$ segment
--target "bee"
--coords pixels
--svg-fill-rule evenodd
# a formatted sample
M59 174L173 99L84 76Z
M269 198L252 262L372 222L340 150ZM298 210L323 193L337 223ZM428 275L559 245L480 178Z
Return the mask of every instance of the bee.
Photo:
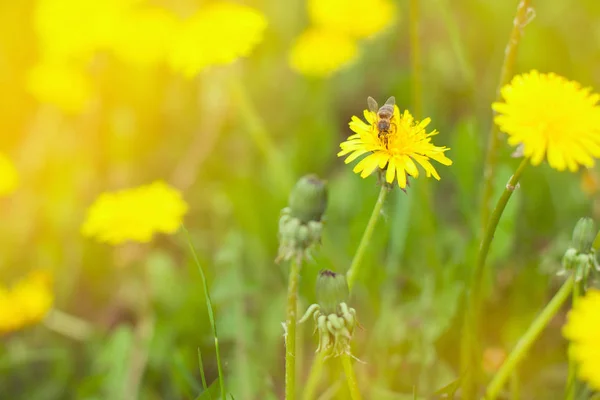
M373 98L369 96L367 100L369 110L376 113L377 117L376 126L378 130L378 136L383 142L386 147L388 143L388 135L390 134L392 127L396 125L391 120L394 114L395 98L394 96L390 97L380 109L377 103Z

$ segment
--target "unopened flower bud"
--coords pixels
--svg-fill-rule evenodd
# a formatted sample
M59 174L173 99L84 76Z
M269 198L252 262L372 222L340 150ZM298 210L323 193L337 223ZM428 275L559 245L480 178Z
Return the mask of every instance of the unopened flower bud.
M303 176L297 183L290 194L289 203L292 217L298 218L303 223L307 223L311 221L320 221L327 205L327 193L326 182L320 179L315 174Z
M322 218L326 207L327 197L326 184L315 175L307 175L300 179L292 191L289 201L289 207L283 208L279 223L279 233L280 245L277 260L288 260L294 257L299 260L310 257L310 249L321 242L322 224Z
M336 312L339 304L347 302L349 297L349 290L345 275L336 273L329 270L321 270L317 278L316 289L316 295L317 301L324 313L328 314Z
M573 231L572 242L572 246L580 253L589 253L597 233L594 222L591 218L586 217L579 219Z

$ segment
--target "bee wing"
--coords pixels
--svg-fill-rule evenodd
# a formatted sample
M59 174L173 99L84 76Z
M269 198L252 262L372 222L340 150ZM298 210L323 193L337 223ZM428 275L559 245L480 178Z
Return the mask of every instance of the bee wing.
M371 97L369 95L368 99L367 97L368 109L373 112L377 113L379 109L377 102Z
M395 98L396 97L392 96L385 102L385 105L391 105L393 107L395 104Z

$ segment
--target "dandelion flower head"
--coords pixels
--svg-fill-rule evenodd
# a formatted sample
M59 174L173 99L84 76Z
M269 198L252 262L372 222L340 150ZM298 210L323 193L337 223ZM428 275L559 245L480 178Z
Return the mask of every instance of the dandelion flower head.
M581 379L587 381L595 390L600 390L600 341L598 340L600 336L600 291L591 289L584 297L580 298L574 307L569 313L567 322L563 329L563 334L571 343L569 352L573 358L579 365L578 373Z
M136 4L142 0L37 0L34 12L34 25L41 44L41 49L45 57L74 60L87 60L97 49L106 47L118 32L124 15Z
M560 171L567 169L573 172L577 171L580 165L590 167L594 165L594 158L600 157L600 109L597 105L600 96L591 92L590 88L582 88L579 83L571 81L552 73L545 74L534 70L528 73L516 76L511 83L503 87L501 91L503 101L494 103L492 107L498 114L495 118L495 122L501 130L509 135L508 143L513 146L523 144L524 155L530 157L532 165L538 165L546 158L551 167Z
M32 272L21 280L16 283L11 287L0 286L0 335L21 329L25 327L36 323L43 319L53 304L54 297L51 288L52 279L48 272L37 270Z
M164 9L156 7L149 7L133 10L125 15L118 34L112 40L110 48L117 57L126 62L140 66L149 66L154 65L165 60L169 50L179 22L178 18L172 13Z
M8 195L15 191L18 185L19 179L18 173L14 165L9 158L4 155L0 152L0 197Z
M267 22L265 16L260 12L252 8L234 3L218 2L203 7L195 14L182 23L182 27L177 31L169 57L170 64L173 70L177 71L188 77L192 77L207 66L228 64L241 57L248 56L258 43L262 41Z
M156 233L172 234L177 231L188 208L180 192L160 180L151 184L124 190L101 194L89 208L86 219L82 227L82 235L89 237L94 237L99 241L114 245L120 244L128 241L143 242L149 242Z
M88 78L81 68L66 63L58 62L41 62L33 67L29 72L27 78L27 87L29 91L39 102L47 104L52 104L67 113L74 114L81 112L88 104L92 96L92 88Z
M357 57L358 49L356 42L347 36L334 31L318 28L309 28L298 37L290 52L289 59L290 66L298 72L309 76L324 77L329 75L352 62Z
M363 38L375 35L390 25L394 20L396 9L393 2L389 0L373 0L369 1L359 0L308 0L308 12L312 22L316 25L329 30L333 30L357 39Z
M430 139L439 132L435 130L428 133L426 129L430 122L430 117L418 122L406 109L401 115L398 107L394 104L394 112L390 122L390 132L386 135L381 136L377 127L378 116L376 112L364 110L364 115L366 122L354 115L349 124L350 129L356 133L340 144L341 150L337 156L347 156L344 163L349 163L364 155L366 155L353 169L354 173L359 173L364 179L377 169L385 173L385 179L390 185L396 178L398 186L402 189L406 189L408 176L418 179L419 173L417 163L424 169L427 177L432 176L439 181L440 177L430 161L432 159L444 165L451 165L452 161L443 154L450 148L435 146Z

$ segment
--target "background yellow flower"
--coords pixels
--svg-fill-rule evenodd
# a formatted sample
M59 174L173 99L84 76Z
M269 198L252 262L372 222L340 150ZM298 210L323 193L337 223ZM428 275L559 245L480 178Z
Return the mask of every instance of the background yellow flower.
M10 194L16 189L18 185L19 179L18 173L14 165L8 157L0 153L0 197Z
M225 2L217 2L205 6L200 9L192 16L183 22L183 26L177 31L170 55L170 64L172 68L187 77L191 77L195 75L207 66L228 64L240 57L248 56L258 43L262 41L267 22L265 16L257 10L246 6Z
M502 88L501 93L504 101L495 103L491 106L498 114L494 120L501 130L509 135L508 143L513 146L523 144L524 155L531 158L531 164L538 165L546 158L551 167L560 171L567 169L573 172L577 171L580 165L590 167L594 165L594 158L600 157L600 108L596 105L600 97L596 94L591 94L591 89L581 87L579 83L571 81L552 73L545 74L534 71L514 77L511 83Z
M330 30L312 27L308 29L297 38L289 54L289 62L292 68L297 71L306 75L320 77L327 76L336 71L353 62L356 58L358 54L358 49L356 41L342 34Z
M571 343L569 352L579 365L578 373L581 379L589 383L592 388L600 391L600 291L593 289L587 292L585 296L579 299L575 306L569 313L567 322L563 329L563 334Z
M54 297L51 289L52 283L51 276L45 271L37 270L32 272L9 288L0 286L0 334L11 332L36 323L43 319L53 304Z
M188 207L178 191L160 180L152 184L100 195L96 201L89 208L86 219L82 227L83 235L95 238L99 241L114 245L120 244L128 241L149 242L156 233L172 234L178 230L187 211Z
M375 35L390 25L396 17L396 8L393 2L389 0L374 0L370 1L358 0L308 0L308 9L311 20L317 26L356 38L363 38Z

